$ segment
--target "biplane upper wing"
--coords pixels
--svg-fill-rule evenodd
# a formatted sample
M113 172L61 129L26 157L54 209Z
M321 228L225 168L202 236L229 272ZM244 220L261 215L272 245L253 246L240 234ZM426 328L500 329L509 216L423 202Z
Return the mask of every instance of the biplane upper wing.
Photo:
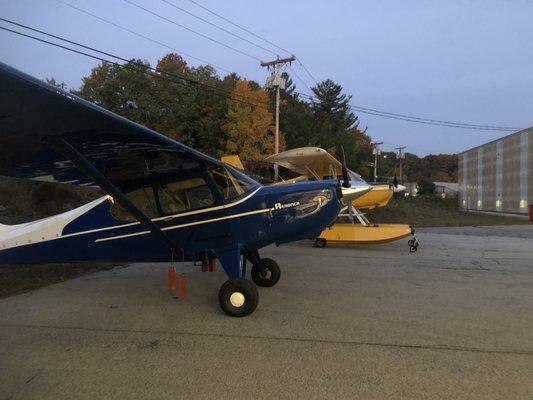
M303 175L313 177L312 174L316 174L321 177L331 176L332 172L336 174L340 174L342 169L342 164L324 149L315 147L303 147L289 150L267 157L266 161L277 164Z
M126 191L159 174L177 173L212 165L220 165L219 161L160 134L71 94L49 85L0 62L0 175L19 178L37 179L84 185L95 185L94 181L72 162L72 157L65 157L64 152L58 151L59 145L68 147L82 157L118 188Z

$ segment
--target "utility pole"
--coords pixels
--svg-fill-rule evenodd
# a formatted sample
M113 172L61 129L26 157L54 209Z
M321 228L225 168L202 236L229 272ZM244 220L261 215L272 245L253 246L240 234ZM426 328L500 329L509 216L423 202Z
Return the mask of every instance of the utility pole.
M398 149L397 157L399 160L399 167L400 181L403 185L402 165L402 159L406 158L405 157L405 153L402 151L407 147L405 146L400 146L395 148L397 151Z
M282 66L295 60L295 55L289 57L281 59L279 57L275 60L259 63L263 67L267 67L268 70L272 69L271 77L267 78L266 87L269 88L276 87L276 99L275 122L275 139L274 154L279 154L279 115L280 93L280 89L285 89L286 84L285 79L283 79L279 70ZM276 164L274 167L274 179L277 180L278 176L278 169Z
M384 143L382 142L377 142L371 144L375 147L373 147L374 161L374 183L378 182L377 181L377 173L378 157L380 154L380 150L378 146Z

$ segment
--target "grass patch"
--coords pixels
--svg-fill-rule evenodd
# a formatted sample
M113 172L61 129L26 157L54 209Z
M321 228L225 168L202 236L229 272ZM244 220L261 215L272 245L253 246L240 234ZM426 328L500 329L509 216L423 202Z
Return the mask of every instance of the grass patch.
M400 197L391 199L388 206L376 209L368 212L367 216L372 223L402 223L411 225L415 227L461 226L511 225L526 224L530 224L526 219L494 215L471 213L459 211L457 199L443 199L435 197Z
M13 295L30 291L52 284L61 282L81 276L104 270L109 270L119 264L99 263L63 263L61 264L18 265L0 265L0 298L8 297Z

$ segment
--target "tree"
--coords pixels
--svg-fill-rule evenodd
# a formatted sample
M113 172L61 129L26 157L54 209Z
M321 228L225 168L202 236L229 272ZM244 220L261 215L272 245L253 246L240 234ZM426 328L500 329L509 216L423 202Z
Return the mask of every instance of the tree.
M153 78L146 74L150 66L148 62L141 60L131 60L123 67L105 62L94 68L89 76L82 79L83 84L79 91L73 92L82 97L129 119L147 126L153 129L159 118L155 101L153 87Z
M222 126L222 130L226 133L227 137L225 148L227 154L236 154L244 160L251 161L261 161L265 156L274 153L273 117L268 108L268 93L261 89L253 90L249 82L245 80L238 80L232 92L232 98L228 100L228 108L226 121ZM284 149L284 144L280 133L280 148Z
M344 94L341 86L328 79L317 85L312 89L316 97L311 106L316 123L315 127L314 144L324 148L334 154L341 161L345 156L348 167L355 170L365 169L371 158L371 151L369 144L370 138L363 132L358 129L358 118L351 110L349 103L351 96ZM358 137L363 141L360 145L358 142Z
M287 149L309 146L316 146L318 142L316 135L316 122L313 111L308 103L300 99L297 94L285 91L282 95L280 106L280 128L284 133Z

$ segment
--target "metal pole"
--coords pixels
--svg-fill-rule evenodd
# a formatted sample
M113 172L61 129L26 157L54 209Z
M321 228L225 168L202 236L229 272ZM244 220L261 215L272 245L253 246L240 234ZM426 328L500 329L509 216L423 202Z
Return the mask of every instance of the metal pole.
M377 168L378 156L377 151L375 155L374 168L374 183L378 182L377 181Z
M400 146L396 148L394 148L398 150L399 165L399 169L400 169L399 173L400 177L400 181L403 185L403 177L402 168L403 150L407 147L405 146Z
M275 146L274 153L277 154L279 153L279 114L280 92L280 87L279 84L276 88L276 102L275 123ZM274 163L274 181L277 182L278 180L278 165Z
M374 142L376 143L372 143L374 147L374 149L373 151L375 156L374 165L374 183L378 182L377 181L377 175L378 157L379 153L380 155L379 145L383 144L383 142Z
M290 63L295 60L294 55L290 55L292 56L282 59L278 58L274 60L266 62L261 62L260 65L269 69L272 67L273 71L272 77L275 77L276 95L275 125L275 143L274 154L279 154L279 117L280 95L280 83L278 79L277 74L279 67L286 63ZM278 165L274 163L274 180L277 181L278 177ZM272 87L273 85L269 86Z
M400 181L403 185L402 167L402 158L401 149L400 152L400 165L399 163L400 169Z
M275 124L275 154L279 154L279 116L280 96L280 87L279 84L276 88L276 103Z

